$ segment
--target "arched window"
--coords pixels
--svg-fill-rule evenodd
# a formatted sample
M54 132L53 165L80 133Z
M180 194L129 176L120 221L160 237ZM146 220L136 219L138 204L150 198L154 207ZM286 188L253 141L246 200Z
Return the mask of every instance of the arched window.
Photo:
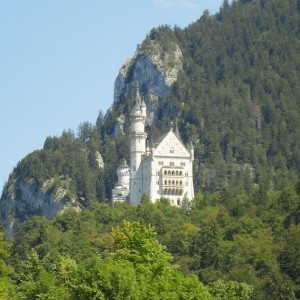
M174 172L173 170L172 173L173 177L175 173Z
M164 173L164 175L167 175L167 170L165 170Z
M178 171L176 171L176 176L178 176Z
M171 171L169 169L168 174L169 175L171 175Z
M172 182L172 185L176 184L175 183L174 179Z

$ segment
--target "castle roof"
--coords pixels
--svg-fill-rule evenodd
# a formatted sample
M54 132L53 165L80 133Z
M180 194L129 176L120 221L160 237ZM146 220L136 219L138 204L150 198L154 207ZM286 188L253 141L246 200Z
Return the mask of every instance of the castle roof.
M190 153L187 148L182 141L173 130L172 126L169 131L161 136L160 137L155 143L155 149L154 151L156 155L164 152L166 147L170 147L174 148L174 155L177 156L190 156Z

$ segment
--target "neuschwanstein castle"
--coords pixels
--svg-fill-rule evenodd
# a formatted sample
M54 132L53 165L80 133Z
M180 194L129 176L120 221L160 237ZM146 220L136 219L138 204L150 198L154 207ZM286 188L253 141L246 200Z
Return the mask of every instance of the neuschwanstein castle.
M138 89L136 95L135 105L132 110L131 115L130 142L130 165L129 167L124 159L117 170L118 180L112 192L112 202L119 201L123 201L129 198L132 204L139 204L144 193L148 195L152 203L163 197L169 199L171 204L177 206L181 206L183 199L186 198L190 200L194 198L193 175L193 170L194 150L191 142L186 148L181 139L177 127L175 131L172 125L170 130L159 138L155 143L149 143L145 132L146 112L146 107L145 102L141 99Z

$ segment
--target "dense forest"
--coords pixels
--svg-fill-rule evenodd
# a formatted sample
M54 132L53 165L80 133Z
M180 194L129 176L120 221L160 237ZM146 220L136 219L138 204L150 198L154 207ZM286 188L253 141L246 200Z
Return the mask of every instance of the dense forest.
M63 186L66 190L65 201L76 199L82 207L81 212L68 210L50 220L37 216L25 221L10 241L0 234L0 299L256 299L300 299L300 56L300 4L298 0L238 0L231 3L225 0L218 14L212 15L207 11L195 22L184 29L164 26L151 30L141 47L146 47L149 40L157 40L167 52L174 41L178 43L183 54L183 70L159 108L157 123L147 126L148 135L155 139L171 120L177 119L181 136L185 142L192 140L195 148L194 181L196 192L195 200L178 209L170 206L165 198L152 205L145 196L141 205L133 206L126 203L111 207L107 204L116 179L116 168L120 159L129 157L128 124L124 123L124 134L112 138L116 119L120 114L129 115L132 99L114 104L106 114L100 112L95 124L83 121L76 134L67 130L59 137L47 137L43 148L28 155L17 165L4 188L1 199L7 199L13 182L22 181L42 187L46 180L53 180L51 193ZM97 161L98 152L102 155L105 165L100 169ZM14 192L17 198L19 192L17 187Z
M1 235L0 244L0 299L7 299L196 299L256 300L300 299L300 183L294 186L287 186L281 190L267 193L263 190L259 190L250 196L244 194L231 198L224 193L198 193L192 203L186 203L181 209L171 206L166 198L154 204L145 196L140 205L135 206L125 203L113 206L96 201L80 212L70 209L50 220L37 216L25 221L11 241L5 241Z

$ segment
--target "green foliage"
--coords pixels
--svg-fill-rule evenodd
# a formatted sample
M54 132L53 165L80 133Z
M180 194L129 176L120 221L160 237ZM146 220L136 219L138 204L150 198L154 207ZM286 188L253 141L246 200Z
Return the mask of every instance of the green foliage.
M123 221L121 225L113 228L110 233L113 240L113 245L100 254L97 254L97 245L94 245L94 251L87 258L77 254L77 259L64 255L60 248L60 255L53 260L52 254L59 245L53 245L52 249L48 249L47 254L39 253L34 249L40 248L37 244L33 249L25 251L22 260L15 260L15 264L18 271L14 276L17 287L17 294L20 299L142 299L213 299L205 286L199 282L196 276L183 276L171 262L171 255L167 252L165 247L158 243L154 229L150 226L146 226L136 222ZM67 232L78 226L73 223L65 232L60 242L61 244L68 243ZM91 247L96 241L96 236L90 244L86 240L82 247ZM83 232L79 231L76 235L80 238L73 242L78 243ZM78 253L83 251L77 248Z
M10 247L9 243L4 240L4 235L1 231L0 234L0 299L6 300L15 299L15 287L10 277L14 272L14 270L12 266L8 264L6 260L9 256L9 247Z
M229 282L217 281L210 285L209 289L215 300L244 300L251 299L252 291L253 293L253 289L252 287L247 285L247 284L230 281Z
M266 193L264 202L257 201L257 191L250 195L231 196L229 192L196 194L194 203L189 211L173 207L163 199L154 204L146 200L136 207L124 202L112 207L104 203L94 202L89 207L79 212L70 209L50 220L39 217L33 217L23 224L14 238L10 249L3 240L4 254L1 266L5 266L4 282L10 282L8 291L13 294L15 286L17 295L30 299L36 297L56 297L56 291L60 291L65 299L127 299L161 299L162 295L167 299L221 299L250 299L254 300L275 299L299 299L299 224L286 221L297 214L300 202L298 185L288 185L281 190Z
M133 263L133 264L146 263L153 269L159 269L163 268L165 264L169 264L171 260L171 256L167 254L164 247L158 243L158 242L155 238L156 234L153 228L149 226L144 226L136 222L132 223L133 222L123 221L122 227L117 227L112 229L112 235L115 241L115 250L116 259L127 260Z

